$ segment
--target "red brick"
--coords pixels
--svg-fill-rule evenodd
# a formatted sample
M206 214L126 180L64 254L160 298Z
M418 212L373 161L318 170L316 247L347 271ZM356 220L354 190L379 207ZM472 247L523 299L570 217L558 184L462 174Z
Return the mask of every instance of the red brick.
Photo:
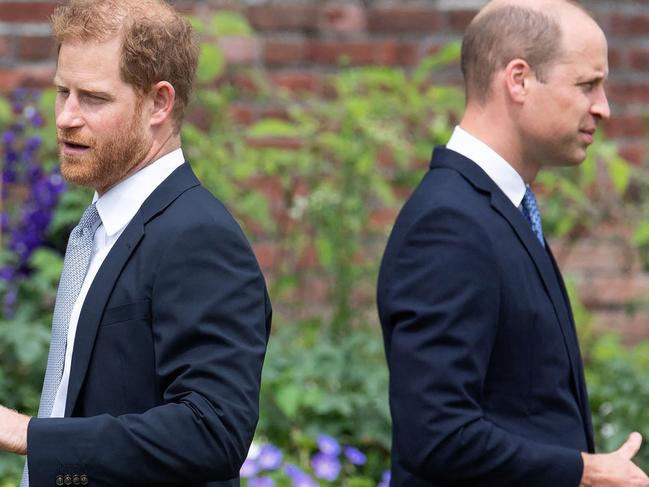
M608 55L609 67L611 70L615 70L620 69L627 66L626 61L626 49L609 46Z
M625 142L620 144L619 152L621 156L630 162L637 166L643 166L647 158L647 142L644 140L639 140L636 142Z
M649 103L649 82L643 81L633 81L626 79L616 79L609 82L607 90L609 101L615 103Z
M299 257L298 263L298 267L302 270L313 269L317 268L320 264L316 249L315 249L314 245L310 244L305 246L301 253Z
M236 122L240 124L247 125L251 125L257 118L254 108L248 104L240 103L232 103L229 108L229 116Z
M395 222L398 211L398 209L394 208L382 208L370 212L368 226L372 230L384 230L391 227Z
M13 69L0 69L0 92L8 92L20 87L42 88L51 86L55 70L54 66L38 67L27 66Z
M623 115L619 116L616 116L604 122L604 129L606 134L610 137L639 136L646 136L649 130L649 126L644 116L638 115Z
M4 60L9 58L13 55L12 37L0 36L0 59Z
M643 312L629 313L623 310L596 310L593 314L593 327L597 332L606 331L612 331L620 335L624 344L629 345L638 343L649 338L649 313Z
M253 244L253 250L261 268L265 272L269 270L274 266L276 262L277 252L277 247L275 243L269 242L257 242Z
M223 53L225 58L229 63L240 64L251 63L257 61L260 55L260 48L258 39L250 36L224 36L218 38L217 42Z
M29 61L34 61L43 60L54 57L56 49L55 48L55 43L51 37L24 36L20 38L19 45L18 54L22 60Z
M626 274L613 277L590 277L584 280L579 287L579 294L584 304L593 307L610 307L614 306L621 307L638 300L646 297L649 293L649 276L638 274Z
M454 10L448 12L448 21L450 28L454 31L459 33L463 33L477 13L477 10Z
M439 12L426 6L408 5L376 7L370 8L367 14L367 26L369 31L374 32L407 33L421 32L424 33L432 33L440 28L442 18Z
M635 36L644 37L649 29L649 15L644 15L613 14L610 19L610 25L607 34L609 35L630 37Z
M393 39L388 40L362 41L334 40L315 40L311 42L309 52L309 59L316 63L333 65L347 62L352 65L365 65L369 64L392 65L399 63L399 43Z
M0 21L7 22L47 22L54 9L59 4L63 1L55 2L14 2L10 1L8 2L0 2Z
M339 3L336 3L325 6L322 16L321 23L321 30L342 33L350 33L361 32L366 29L367 20L365 10L358 5Z
M314 5L305 5L304 4L279 4L259 5L248 7L246 14L252 26L255 30L263 32L270 31L302 31L309 32L317 30L319 17L319 9Z
M245 125L249 125L263 118L271 118L283 120L289 120L288 110L286 106L274 105L260 105L253 103L240 101L231 103L229 110L229 115L237 123Z
M414 66L420 61L422 56L420 54L421 50L418 42L401 41L397 45L396 60L395 64L402 66Z
M297 138L291 137L248 137L246 140L247 145L252 148L262 149L270 149L297 150L303 147L304 144L302 140Z
M295 38L291 39L281 38L266 38L263 51L264 62L268 65L273 66L294 64L303 62L308 50L306 39L302 38Z
M645 49L633 49L628 52L629 60L629 64L631 68L643 71L649 69L649 50Z
M303 91L319 93L323 91L323 83L319 75L308 72L293 71L295 72L288 72L274 73L270 75L271 81L275 86L286 89L293 92L303 92Z
M580 240L574 243L560 240L551 242L553 252L561 268L566 274L587 276L596 275L604 275L613 276L625 271L637 270L637 257L629 247L627 242L620 237L616 239L608 239L608 241L599 241L593 238Z

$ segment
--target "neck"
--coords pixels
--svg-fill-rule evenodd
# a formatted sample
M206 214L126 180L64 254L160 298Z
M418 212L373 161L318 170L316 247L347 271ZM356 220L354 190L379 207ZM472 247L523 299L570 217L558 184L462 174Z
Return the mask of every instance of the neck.
M484 106L468 105L460 125L461 128L487 145L502 157L519 174L526 184L531 184L537 175L539 167L526 160L521 142L518 136L517 128L509 123L510 117L505 113L496 113L488 104Z

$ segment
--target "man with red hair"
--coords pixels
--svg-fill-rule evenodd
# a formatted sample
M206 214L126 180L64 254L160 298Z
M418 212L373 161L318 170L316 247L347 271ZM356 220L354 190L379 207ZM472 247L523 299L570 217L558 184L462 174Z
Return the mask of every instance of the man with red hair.
M96 195L70 237L55 306L50 350L38 417L33 419L0 406L0 449L27 455L28 460L21 486L68 485L237 486L240 467L246 456L257 422L261 370L269 334L271 311L264 280L247 240L229 213L196 179L181 150L180 130L197 63L197 50L189 24L162 0L73 0L57 9L51 19L60 50L54 83L57 91L55 111L62 174L68 181L94 188Z

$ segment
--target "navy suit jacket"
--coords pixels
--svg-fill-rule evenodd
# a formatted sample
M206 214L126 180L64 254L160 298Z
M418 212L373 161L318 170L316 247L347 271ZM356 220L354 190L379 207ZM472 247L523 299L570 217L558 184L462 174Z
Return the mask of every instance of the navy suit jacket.
M187 162L178 168L150 195L114 245L97 274L83 304L74 346L65 418L31 419L28 430L28 457L31 487L55 486L58 476L85 476L90 486L239 486L238 475L253 436L258 417L261 370L270 328L271 309L262 275L249 244L230 214L197 180Z
M565 288L548 246L544 250L522 214L477 164L455 152L440 146L435 150L429 171L399 214L383 257L378 284L378 305L390 375L390 401L393 425L392 486L493 486L558 487L579 485L583 466L579 451L594 451L591 421L576 333Z

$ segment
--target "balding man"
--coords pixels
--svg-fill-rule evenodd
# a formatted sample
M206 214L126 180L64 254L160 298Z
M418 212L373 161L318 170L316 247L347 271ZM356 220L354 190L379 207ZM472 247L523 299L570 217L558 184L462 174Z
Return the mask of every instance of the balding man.
M55 109L62 175L69 181L93 188L97 194L70 236L54 311L51 344L38 418L31 418L0 407L0 449L29 455L21 487L76 485L129 487L134 486L196 487L239 486L239 471L252 440L258 416L260 377L269 331L271 311L262 274L245 237L226 209L200 185L182 153L180 130L197 63L197 51L188 22L162 0L71 0L58 8L53 17L53 28L59 47L55 84L57 92Z
M470 24L464 38L461 59L467 98L465 115L446 146L435 149L428 173L400 212L385 251L378 282L378 304L390 374L390 395L393 424L392 486L519 486L524 487L649 486L649 478L631 462L642 441L636 432L616 453L594 455L593 433L581 358L569 301L559 270L542 233L540 215L530 185L542 167L575 166L583 161L599 122L610 115L603 84L608 75L607 46L603 32L581 6L567 0L495 1L488 4Z

